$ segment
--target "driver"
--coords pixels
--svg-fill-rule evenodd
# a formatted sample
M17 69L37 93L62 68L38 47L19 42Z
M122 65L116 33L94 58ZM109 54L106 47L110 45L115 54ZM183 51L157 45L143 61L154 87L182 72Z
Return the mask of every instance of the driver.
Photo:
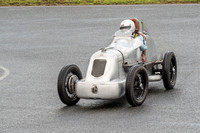
M142 46L141 44L140 48L142 59L142 61L145 62L147 61L146 54L147 45L146 44L146 37L141 33L139 33L139 25L136 29L136 25L135 27L136 23L138 26L139 24L138 20L134 18L134 19L129 20L131 19L129 19L122 21L120 25L120 30L123 32L129 31L130 30L132 32L133 38L139 37L142 42Z

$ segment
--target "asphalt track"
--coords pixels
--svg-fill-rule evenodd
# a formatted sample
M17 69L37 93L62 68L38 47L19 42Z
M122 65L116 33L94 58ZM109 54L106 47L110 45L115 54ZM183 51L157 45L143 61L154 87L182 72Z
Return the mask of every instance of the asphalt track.
M42 7L0 7L0 65L11 72L4 79L0 80L0 133L25 133L30 132L35 133L54 132L58 133L69 132L138 132L142 133L147 132L185 132L200 132L200 57L200 5L140 5L136 6L98 6ZM162 82L150 83L150 90L146 100L142 106L138 107L130 107L125 98L114 100L81 100L76 106L68 107L61 103L58 96L56 87L58 74L62 66L69 64L77 64L85 75L89 58L93 52L108 45L112 40L112 36L119 27L119 24L123 19L136 17L144 21L147 25L150 33L158 47L158 53L164 53L167 51L175 51L178 63L178 76L177 83L174 90L165 91ZM4 75L4 70L0 68L0 76Z

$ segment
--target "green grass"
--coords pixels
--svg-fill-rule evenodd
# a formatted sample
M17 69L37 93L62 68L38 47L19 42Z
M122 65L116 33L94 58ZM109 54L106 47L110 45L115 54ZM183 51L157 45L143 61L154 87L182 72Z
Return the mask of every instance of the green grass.
M22 6L26 5L30 6L41 5L108 5L115 4L113 5L122 4L160 4L177 3L200 3L200 0L0 0L0 6L11 6L13 5L18 6Z

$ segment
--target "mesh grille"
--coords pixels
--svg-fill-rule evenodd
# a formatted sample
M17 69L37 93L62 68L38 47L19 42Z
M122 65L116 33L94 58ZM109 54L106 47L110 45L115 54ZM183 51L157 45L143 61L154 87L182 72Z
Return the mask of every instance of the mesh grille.
M105 70L106 62L108 62L104 59L97 59L95 60L94 60L93 64L92 75L95 77L99 77L103 75Z

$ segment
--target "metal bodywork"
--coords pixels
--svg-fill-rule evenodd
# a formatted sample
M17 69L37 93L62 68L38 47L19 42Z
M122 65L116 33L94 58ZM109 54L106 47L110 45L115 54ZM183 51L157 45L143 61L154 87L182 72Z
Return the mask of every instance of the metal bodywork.
M146 66L149 76L150 81L158 80L162 79L160 75L152 75L152 68L155 64L160 63L157 59L156 48L154 43L146 27L143 22L140 22L140 32L146 35L147 52L146 54L147 58L147 62L144 64L142 63L140 47L143 44L139 37L133 38L132 33L122 33L119 31L116 32L113 40L111 44L107 47L100 50L96 52L91 56L86 75L84 79L78 81L75 88L76 94L79 98L94 99L115 99L120 97L125 94L125 87L127 71L130 67L134 65L139 64Z

